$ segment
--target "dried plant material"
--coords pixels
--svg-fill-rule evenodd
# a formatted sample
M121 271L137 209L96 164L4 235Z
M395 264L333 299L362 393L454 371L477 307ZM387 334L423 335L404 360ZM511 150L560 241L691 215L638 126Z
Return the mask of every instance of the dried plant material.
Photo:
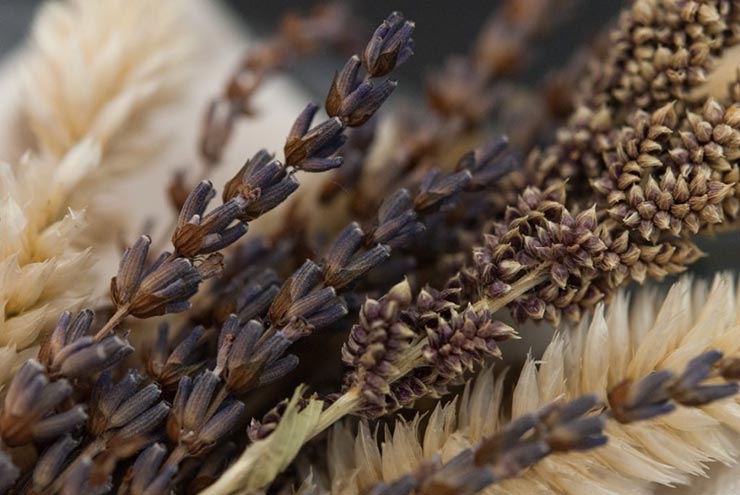
M248 494L265 487L283 470L288 466L305 442L312 437L318 424L323 406L321 401L309 401L302 409L297 406L303 391L299 389L294 394L285 410L282 419L270 436L251 445L213 485L201 492L201 495Z
M252 98L268 77L291 63L296 58L312 54L326 45L340 47L344 47L356 44L356 19L352 18L350 10L346 6L337 3L320 5L305 17L290 12L284 17L277 33L271 38L250 49L231 78L227 82L221 95L211 101L204 116L202 133L200 139L200 153L210 167L218 163L231 135L235 121L239 116L255 114Z
M151 144L152 130L146 123L178 92L183 80L189 36L182 21L181 3L170 0L152 3L144 0L69 0L46 4L34 22L31 50L22 60L25 100L25 114L41 153L58 161L82 140L88 139L102 150L106 173L146 164L141 153Z
M663 299L654 291L640 291L631 300L622 292L605 312L599 308L591 321L557 334L545 353L538 368L530 357L512 394L511 412L505 413L503 377L496 379L488 368L455 401L436 407L420 437L420 417L411 422L398 422L379 449L371 431L363 425L354 439L345 427L335 431L330 453L334 493L364 493L377 482L397 480L438 455L444 463L487 436L500 430L508 414L515 419L556 399L570 399L592 393L614 406L622 401L631 380L640 381L643 391L637 395L654 404L628 419L623 406L614 410L615 417L631 422L672 411L659 388L675 377L667 371L688 370L669 393L689 406L704 403L696 393L683 394L680 384L694 376L706 376L702 370L722 365L711 352L697 361L692 359L708 349L720 349L728 356L738 355L739 303L731 276L719 276L710 289L706 284L683 278ZM738 454L733 442L739 425L735 420L738 400L727 400L696 408L677 407L671 415L628 425L609 420L604 428L610 443L589 453L553 457L516 477L481 493L583 493L589 491L652 493L655 484L683 484L705 471L707 461L733 462Z
M90 269L92 265L89 250L76 247L76 241L86 226L83 211L64 210L77 179L99 163L100 155L95 146L86 141L76 147L59 163L27 155L18 167L0 163L0 236L3 240L0 252L0 278L2 285L0 292L0 344L8 347L2 352L6 373L21 363L11 360L12 348L19 352L36 344L42 332L47 331L63 311L76 308L90 297ZM69 284L73 278L77 283Z

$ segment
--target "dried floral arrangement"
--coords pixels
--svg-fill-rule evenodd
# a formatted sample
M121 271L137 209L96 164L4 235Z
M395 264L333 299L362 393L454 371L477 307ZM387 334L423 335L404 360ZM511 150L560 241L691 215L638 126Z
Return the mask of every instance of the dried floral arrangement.
M515 82L534 43L576 0L509 0L487 21L469 54L452 57L426 81L427 106L403 113L388 112L397 83L392 74L414 54L414 23L395 11L362 37L362 24L344 5L326 5L304 14L288 14L276 34L248 51L220 93L204 106L196 169L160 186L172 206L166 239L130 233L102 302L92 268L99 238L82 237L107 219L95 216L96 195L113 176L133 174L158 155L151 134L159 110L178 102L189 44L178 1L68 0L46 4L36 20L32 45L22 54L23 124L32 143L21 161L0 168L0 494L200 494L407 495L559 493L656 493L656 487L689 484L712 463L737 463L740 428L740 290L731 274L718 274L711 285L684 276L667 293L645 288L630 296L622 289L631 282L652 283L683 272L701 256L697 237L736 227L740 213L740 79L710 93L707 81L740 39L740 2L733 0L634 0L592 49L579 55L536 92ZM281 154L256 147L239 169L223 155L240 120L259 117L252 100L274 73L326 47L351 54L327 79L323 105L309 103L285 128ZM540 361L529 356L516 373L496 365L525 323L535 321L550 342ZM311 209L291 202L300 179L315 183ZM279 226L268 234L249 232L250 225L266 217ZM210 179L215 170L230 167L231 179L215 187Z

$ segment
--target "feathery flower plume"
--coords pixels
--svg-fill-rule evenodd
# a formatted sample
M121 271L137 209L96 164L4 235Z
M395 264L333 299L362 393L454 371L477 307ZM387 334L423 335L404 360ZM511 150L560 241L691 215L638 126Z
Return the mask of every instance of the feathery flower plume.
M76 246L76 240L86 226L84 212L71 210L64 212L75 180L99 160L99 155L90 142L83 142L74 149L58 164L26 155L18 167L0 163L0 236L3 240L0 252L0 278L2 285L0 292L0 345L4 346L0 356L4 381L19 364L16 352L29 349L37 343L42 331L47 330L64 310L76 308L89 297L91 290L91 261L89 251Z
M59 160L84 139L92 140L105 157L106 173L143 164L142 155L132 154L132 150L143 151L144 137L151 139L151 129L146 126L148 120L169 102L182 84L188 46L188 34L182 22L179 2L167 0L153 4L145 1L109 0L102 2L91 0L68 0L45 4L34 23L31 49L22 61L24 90L25 114L40 152L52 159Z

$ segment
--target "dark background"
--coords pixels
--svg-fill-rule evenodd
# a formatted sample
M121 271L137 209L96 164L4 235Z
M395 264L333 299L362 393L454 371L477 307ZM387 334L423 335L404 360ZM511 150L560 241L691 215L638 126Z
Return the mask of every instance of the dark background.
M415 55L397 74L404 82L402 90L411 96L418 93L425 74L442 63L448 54L465 52L473 42L480 27L501 2L493 0L356 0L349 2L360 17L368 20L368 29L393 10L401 10L407 17L416 21L415 37L417 49ZM523 77L524 81L535 84L549 69L559 67L579 46L589 43L597 32L616 16L620 5L625 2L618 0L579 0L567 19L556 31L542 40L531 67ZM317 2L280 0L229 0L225 2L239 18L247 20L249 28L259 36L266 36L278 24L281 14L290 9L304 11ZM0 0L0 56L20 43L26 32L40 0ZM710 274L721 269L737 269L740 261L740 232L699 240L700 247L711 255L692 267L697 273ZM323 66L333 69L341 61L331 53L300 64L292 70L292 75L310 91L323 91L325 84Z

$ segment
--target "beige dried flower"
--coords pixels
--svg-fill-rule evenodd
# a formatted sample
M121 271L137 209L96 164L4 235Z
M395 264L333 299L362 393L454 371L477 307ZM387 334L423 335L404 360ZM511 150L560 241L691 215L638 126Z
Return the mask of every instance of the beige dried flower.
M87 137L97 144L106 158L105 167L106 171L144 165L141 153L147 140L152 147L152 129L146 125L159 108L175 95L183 77L184 59L188 49L188 35L181 20L182 4L173 0L151 2L144 0L69 0L62 2L47 2L34 22L30 51L21 61L25 105L24 112L40 151L58 160L79 142Z
M4 371L3 382L10 377L9 373L20 361L13 351L27 349L35 344L43 329L48 329L64 310L73 309L90 296L90 251L74 247L74 241L85 227L84 212L69 210L66 214L60 209L69 193L67 180L97 164L99 159L98 151L88 141L74 149L59 163L46 161L27 155L16 170L7 164L0 164L0 236L3 240L0 256L0 345L7 346L0 353L0 366Z
M557 335L547 349L538 367L532 358L527 360L512 394L511 411L503 404L504 376L495 377L491 369L484 370L455 401L437 407L429 417L426 428L421 428L421 416L409 422L399 421L380 446L369 427L363 423L355 437L346 426L335 427L329 449L331 493L354 494L365 493L379 481L394 481L437 455L445 462L500 429L508 417L516 418L557 399L568 400L586 394L594 394L606 401L608 392L627 379L644 377L656 370L665 369L680 372L692 358L713 347L730 356L740 353L740 303L730 275L720 275L709 289L705 283L681 279L663 299L653 290L642 290L631 301L621 292L606 311L600 305L591 321ZM734 440L740 427L736 419L740 404L736 398L697 408L680 407L669 416L629 425L608 421L605 432L609 437L608 445L593 451L552 457L536 465L518 477L488 488L486 494L544 493L573 494L598 493L653 493L656 484L684 484L706 471L708 461L734 462L739 453Z

